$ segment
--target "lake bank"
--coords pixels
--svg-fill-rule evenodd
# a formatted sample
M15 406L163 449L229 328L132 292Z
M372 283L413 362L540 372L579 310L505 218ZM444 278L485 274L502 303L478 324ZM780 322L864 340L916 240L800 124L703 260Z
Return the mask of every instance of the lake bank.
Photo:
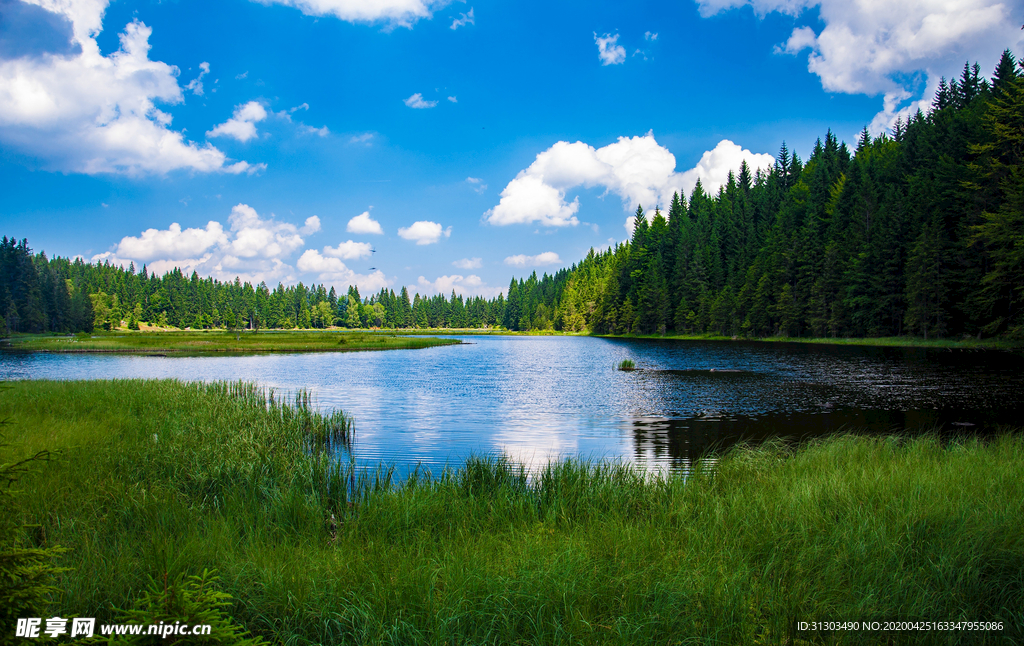
M756 338L707 335L656 335L593 335L600 338L619 339L642 339L690 341L737 342L756 342L790 344L912 348L935 349L991 350L1024 351L1024 342L1004 339L989 339L981 340L972 338L959 340L947 339L925 339L916 337L834 338L772 337Z
M6 339L0 348L13 351L63 353L188 354L192 355L315 352L346 352L371 350L416 349L457 344L459 340L436 338L417 338L397 335L391 332L291 331L239 331L235 332L211 330L207 331L123 331L87 334L63 335L17 335Z
M171 381L11 382L0 395L0 418L10 419L2 463L45 449L64 452L21 478L14 516L30 527L21 538L24 544L65 547L55 585L62 592L40 616L95 616L99 623L113 618L111 606L129 607L146 580L218 570L221 588L234 598L229 613L249 631L276 643L674 643L841 642L874 644L894 638L885 632L797 633L794 621L1003 621L1003 630L971 633L972 643L1011 643L1022 638L1024 597L1024 478L1024 441L1018 433L980 442L839 436L792 450L778 444L732 450L717 464L714 476L647 475L630 465L558 461L530 481L515 464L493 459L472 460L457 471L406 480L400 489L385 471L351 482L345 468L332 468L311 445L298 416L271 412L264 391ZM934 641L939 632L901 633L900 643ZM323 519L332 512L337 520L333 538Z
M375 330L336 328L317 330L283 330L279 329L230 331L222 329L200 330L150 328L139 331L120 329L110 332L67 334L18 334L0 339L0 350L70 353L127 353L144 354L179 353L200 354L205 353L318 352L394 349L413 349L458 343L436 337L453 336L593 337L612 339L717 342L761 342L765 343L961 350L998 350L1024 353L1024 342L1008 339L926 339L915 337L822 338L780 337L755 338L708 335L592 335L585 332L569 332L554 330L513 331L499 328L404 328Z

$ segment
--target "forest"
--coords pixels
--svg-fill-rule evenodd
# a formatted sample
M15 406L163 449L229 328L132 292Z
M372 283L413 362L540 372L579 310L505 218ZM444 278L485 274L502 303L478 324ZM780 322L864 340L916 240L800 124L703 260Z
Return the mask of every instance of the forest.
M502 327L512 330L557 330L603 334L707 334L749 337L862 337L907 336L937 338L1024 337L1024 169L1024 68L1007 49L989 80L981 76L979 66L965 64L961 78L941 81L930 111L897 121L891 133L872 138L865 127L853 150L829 131L804 162L783 143L774 167L752 171L744 164L712 195L698 183L689 196L675 195L666 213L638 206L632 239L601 251L592 250L580 263L554 273L511 280L507 293L494 298L414 294L386 289L365 298L351 285L344 295L320 285L269 286L184 275L178 268L160 277L147 271L32 253L27 240L4 237L0 246L0 332L84 331L150 324L177 328L425 328Z

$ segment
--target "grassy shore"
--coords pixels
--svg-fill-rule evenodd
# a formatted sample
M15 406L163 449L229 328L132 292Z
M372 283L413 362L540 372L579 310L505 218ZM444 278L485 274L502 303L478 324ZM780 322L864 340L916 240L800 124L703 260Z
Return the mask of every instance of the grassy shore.
M328 458L352 433L350 420L288 405L253 387L159 381L97 382L10 382L0 394L0 413L10 445L0 450L0 464L46 449L62 452L23 476L10 513L23 525L22 545L64 547L54 595L43 616L86 616L105 622L137 604L147 585L216 569L233 619L268 642L287 644L783 644L1022 643L1024 629L1024 438L1010 433L987 442L842 436L793 451L778 444L730 451L711 471L689 478L647 476L629 466L563 461L530 478L518 467L500 459L473 459L458 471L394 483L387 471L357 476ZM796 631L796 621L893 621L1002 621L1002 630L968 632ZM333 538L323 519L333 512L338 523Z
M63 353L211 354L218 353L320 352L402 349L414 349L461 343L453 339L398 336L393 332L345 331L275 331L248 331L183 331L141 332L124 331L69 335L16 335L6 340L0 347L20 351L35 351Z
M1024 342L1007 339L990 338L981 340L973 338L959 339L925 339L917 337L885 337L839 338L826 337L816 338L792 337L773 337L753 338L712 335L594 335L602 338L698 341L742 342L747 341L775 343L789 343L886 347L929 348L933 349L1000 350L1024 350Z

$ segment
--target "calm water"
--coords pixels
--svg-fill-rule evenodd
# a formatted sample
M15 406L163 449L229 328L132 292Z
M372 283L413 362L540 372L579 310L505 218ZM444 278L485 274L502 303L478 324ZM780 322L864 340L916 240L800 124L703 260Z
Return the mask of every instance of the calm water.
M287 392L308 388L321 408L340 408L356 418L354 453L361 464L393 463L402 472L419 462L433 469L460 463L469 453L505 453L527 465L566 455L630 460L651 468L684 468L714 447L779 435L798 437L823 435L848 426L878 431L939 426L951 431L986 432L1001 424L1024 424L1024 359L1011 353L917 350L748 343L631 341L576 337L480 337L464 337L465 345L420 350L220 357L158 357L93 355L0 354L0 379L180 378L190 380L249 380ZM619 372L613 367L627 357L638 364L636 372Z

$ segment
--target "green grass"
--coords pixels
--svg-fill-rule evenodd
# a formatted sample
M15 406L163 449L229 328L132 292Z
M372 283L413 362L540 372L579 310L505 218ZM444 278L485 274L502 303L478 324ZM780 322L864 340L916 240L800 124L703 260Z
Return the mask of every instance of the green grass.
M323 352L401 349L414 349L461 343L454 339L432 338L412 338L395 334L358 331L263 331L257 332L197 331L142 332L118 331L71 335L16 335L5 341L0 347L19 351L68 352L94 352L160 354L260 353L267 352Z
M989 349L1018 350L1024 349L1024 343L1011 339L989 338L981 340L973 338L957 339L926 339L908 336L898 337L833 338L829 337L812 338L796 337L765 337L759 338L733 337L710 334L698 335L654 335L593 335L604 338L649 339L695 341L749 341L779 343L796 343L834 345L849 345L883 347L902 347L948 349L962 349L985 350Z
M636 369L635 362L629 359L624 359L618 364L617 369L621 371L632 371Z
M984 442L842 436L794 450L776 444L732 450L713 466L692 476L651 477L628 465L560 461L529 478L523 468L501 459L475 458L457 471L430 475L420 472L398 484L389 470L359 475L350 491L350 470L329 461L321 439L333 425L309 406L286 406L251 387L136 380L131 382L13 382L0 395L0 412L13 445L0 454L3 463L44 448L63 451L61 459L37 466L18 483L17 513L27 544L65 546L52 614L108 618L143 592L147 581L217 570L223 589L235 598L229 613L247 629L277 644L905 644L1013 644L1024 638L1024 439L1015 432ZM894 621L1003 621L1003 630L978 633L793 632L794 621ZM326 530L323 517L333 511L340 522L335 541Z

